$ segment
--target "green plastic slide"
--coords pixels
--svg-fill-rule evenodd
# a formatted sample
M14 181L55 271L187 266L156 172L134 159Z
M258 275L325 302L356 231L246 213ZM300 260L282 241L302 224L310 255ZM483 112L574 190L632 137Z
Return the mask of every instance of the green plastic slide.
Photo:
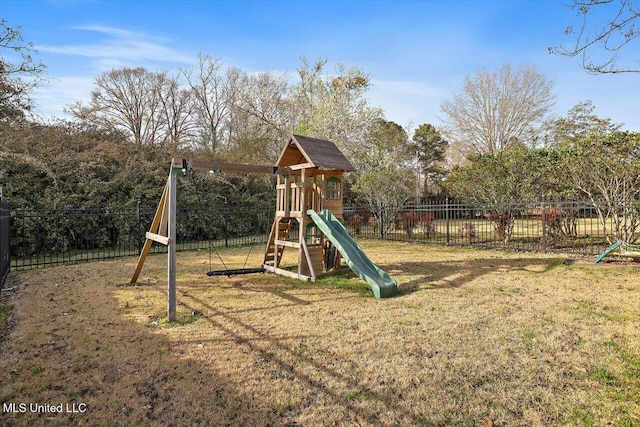
M619 239L617 242L612 245L603 252L596 257L595 262L595 263L599 263L600 262L607 256L613 252L619 249L623 242Z
M347 263L351 270L355 273L369 285L373 293L376 298L384 298L391 297L397 294L398 289L396 280L386 272L375 265L367 256L355 241L351 237L340 221L329 210L324 210L319 213L309 209L307 213L322 232L338 250Z

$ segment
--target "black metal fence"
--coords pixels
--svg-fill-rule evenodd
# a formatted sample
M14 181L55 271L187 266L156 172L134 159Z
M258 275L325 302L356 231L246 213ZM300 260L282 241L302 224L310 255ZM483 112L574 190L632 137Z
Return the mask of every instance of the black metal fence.
M355 237L440 245L453 245L512 250L573 253L596 256L608 247L603 225L594 206L586 201L516 204L498 210L442 200L413 206L390 206L374 210L367 208L344 207L344 219L350 234ZM129 209L31 210L9 210L8 204L2 204L2 242L8 241L7 237L11 231L10 246L2 246L2 273L4 278L10 267L17 269L73 262L105 260L138 255L156 209L137 206ZM274 215L273 206L261 208L223 207L207 210L179 210L177 214L177 250L183 251L266 243ZM165 252L165 246L153 245L152 253ZM607 227L610 231L616 218L613 214Z
M344 219L350 233L356 237L441 245L452 245L511 250L572 253L586 255L596 255L605 250L610 244L606 239L605 228L611 232L620 219L614 212L604 224L598 217L596 206L587 201L576 201L525 203L502 206L499 210L443 200L414 206L389 206L379 209L348 207L344 208ZM635 238L640 237L640 229L636 229ZM640 220L640 209L634 218Z
M29 210L11 210L12 231L11 244L11 266L17 269L74 262L105 260L138 255L144 243L145 233L149 229L156 208L143 208L138 204L136 208L124 209ZM177 210L177 251L208 249L218 247L266 243L274 215L273 208L244 208L223 207L219 209L205 211ZM165 252L166 248L161 245L153 245L151 253Z
M9 204L4 202L0 202L0 289L2 289L11 266L10 249L10 225L11 221Z

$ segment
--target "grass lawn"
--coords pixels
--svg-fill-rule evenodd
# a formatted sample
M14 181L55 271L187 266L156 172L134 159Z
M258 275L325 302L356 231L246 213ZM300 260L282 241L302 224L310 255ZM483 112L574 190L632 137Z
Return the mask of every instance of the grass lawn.
M360 243L372 260L397 278L401 292L396 298L375 301L363 282L348 271L310 284L270 274L207 278L208 253L180 253L178 268L178 322L166 323L166 255L148 258L138 284L127 285L137 259L132 258L12 273L0 301L0 400L3 405L1 425L177 425L200 426L223 425L253 426L270 425L487 425L496 426L603 425L638 426L640 418L640 265L616 259L598 264L565 256L456 249L365 240ZM229 268L242 266L247 250L235 249L224 252ZM62 406L63 413L31 412L29 404ZM248 265L260 265L260 249L256 247ZM22 402L27 411L18 412Z

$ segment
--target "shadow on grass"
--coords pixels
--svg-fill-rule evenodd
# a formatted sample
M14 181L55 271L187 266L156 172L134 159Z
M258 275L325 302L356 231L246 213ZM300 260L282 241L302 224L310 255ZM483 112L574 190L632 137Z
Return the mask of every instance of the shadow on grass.
M357 395L361 394L366 395L367 400L377 400L380 406L391 410L400 415L410 424L418 425L424 422L420 415L407 410L395 402L389 395L375 392L357 377L344 374L329 366L321 360L317 360L311 355L302 354L285 342L292 337L276 337L238 318L236 312L227 312L219 309L202 299L189 294L182 294L181 304L189 310L205 309L212 313L204 319L213 327L223 332L228 340L245 347L250 351L259 355L261 360L274 365L274 369L291 374L305 385L305 389L313 390L311 395L320 394L324 395L336 405L342 407L347 414L353 414L358 424L364 423L375 424L377 420L377 410L371 411L359 406L357 400L350 397L349 391L358 390ZM348 364L348 360L334 360L330 365L337 366ZM292 364L287 358L295 359L298 363ZM185 298L192 302L185 302ZM336 381L340 387L335 386Z
M180 349L162 335L150 331L149 327L127 319L122 304L114 295L114 288L106 285L108 280L100 280L109 273L103 270L92 273L96 279L89 282L81 267L75 266L49 270L45 273L35 273L25 280L19 295L12 299L16 312L25 313L16 325L16 333L1 343L3 359L0 364L0 402L50 402L87 405L84 413L19 412L3 414L1 425L134 425L147 426L163 424L176 425L275 425L278 418L271 410L245 393L241 386L222 375L203 362L179 356ZM151 289L160 291L161 287L155 286Z
M505 274L516 272L525 272L533 274L543 274L565 263L565 258L552 258L503 259L483 258L460 261L431 261L409 262L382 265L381 268L392 272L392 275L411 277L408 281L399 283L399 296L410 294L414 292L431 289L438 289L457 288L473 281L485 275L494 273L498 270Z
M384 408L395 415L399 423L409 425L429 425L430 420L416 410L395 400L393 392L381 392L374 389L375 385L349 371L344 372L337 367L349 366L350 361L345 357L337 357L332 353L333 359L327 360L325 354L305 353L292 346L292 341L318 338L307 334L274 334L269 330L246 320L242 313L259 310L267 311L275 308L309 306L321 301L359 298L357 288L349 288L352 292L339 292L332 296L327 287L340 287L341 282L355 283L368 290L368 286L349 270L344 270L312 283L306 283L270 275L253 279L219 280L214 285L237 290L274 295L281 301L260 307L242 309L223 307L198 295L191 290L201 286L179 284L178 288L181 310L208 314L198 319L205 323L205 327L220 332L221 338L209 340L214 344L225 343L236 346L248 357L256 357L263 369L301 383L306 396L321 396L331 406L352 417L349 421L355 424L376 424L379 414L373 408ZM532 274L543 274L564 263L564 258L546 258L508 259L480 258L457 261L417 261L379 265L385 270L404 279L399 285L401 297L415 292L433 289L449 289L461 287L487 274L525 272ZM260 418L264 416L268 423L280 424L293 421L308 408L302 406L278 409L265 415L259 411L249 416ZM256 401L257 407L274 407L268 395L253 395L248 392L245 398ZM310 289L318 289L322 299L307 296ZM160 297L164 297L163 287L154 287ZM207 338L198 338L191 342L207 342ZM178 327L190 328L189 323ZM369 403L360 402L360 397ZM260 295L250 296L259 299ZM236 379L242 381L244 377Z
M542 274L556 267L567 263L567 258L559 256L551 258L542 257L512 258L473 258L465 260L447 261L414 261L397 263L377 264L381 269L387 271L394 277L401 278L398 282L399 293L396 298L416 292L432 289L458 288L485 275L494 273L498 270L505 274L520 271L537 274ZM304 282L278 276L278 286L274 286L272 275L266 274L264 279L255 281L249 279L218 284L250 291L270 293L295 305L310 305L310 301L298 297L290 292L303 287L307 289L315 287L325 290L329 287L349 291L356 297L374 297L368 285L345 265L340 271L323 274L316 282ZM345 298L343 294L336 299Z
M377 265L382 269L397 277L408 277L407 281L399 280L398 285L399 291L396 298L416 292L432 289L458 288L488 274L492 274L499 270L504 274L508 274L516 272L526 272L532 274L543 274L559 266L567 263L567 259L562 257L546 258L532 258L518 259L480 258L457 261L417 261ZM359 297L373 297L370 287L346 266L339 271L323 275L315 282L302 283L293 279L287 279L279 281L279 286L275 287L271 281L266 280L259 284L244 282L233 282L231 286L257 292L264 292L272 294L297 305L308 305L312 302L296 297L286 290L292 291L301 287L324 289L331 287L348 291ZM334 299L344 299L344 296L338 296Z
M275 304L271 303L262 306L236 309L232 309L232 313L242 313L260 311L268 311L285 307L305 306L328 301L341 301L360 297L354 293L346 293L342 292L333 294L326 289L330 287L355 291L362 295L369 296L370 292L367 284L359 280L347 280L351 278L357 278L354 273L347 269L327 277L321 277L317 282L305 282L272 274L258 275L251 276L253 280L246 276L241 279L221 277L213 279L204 279L212 286L220 288L232 289L259 294L270 294L283 301ZM191 296L190 290L200 291L204 286L200 280L192 283L182 280L177 287L185 296ZM317 290L317 294L312 298L304 299L309 296L309 290Z

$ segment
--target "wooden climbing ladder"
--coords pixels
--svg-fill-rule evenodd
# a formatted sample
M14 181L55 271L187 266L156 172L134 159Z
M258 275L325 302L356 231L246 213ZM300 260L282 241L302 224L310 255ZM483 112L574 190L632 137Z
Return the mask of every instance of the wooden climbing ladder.
M266 249L263 264L270 265L274 267L278 267L280 263L286 245L277 244L277 241L288 241L294 219L290 217L278 219L273 223Z

